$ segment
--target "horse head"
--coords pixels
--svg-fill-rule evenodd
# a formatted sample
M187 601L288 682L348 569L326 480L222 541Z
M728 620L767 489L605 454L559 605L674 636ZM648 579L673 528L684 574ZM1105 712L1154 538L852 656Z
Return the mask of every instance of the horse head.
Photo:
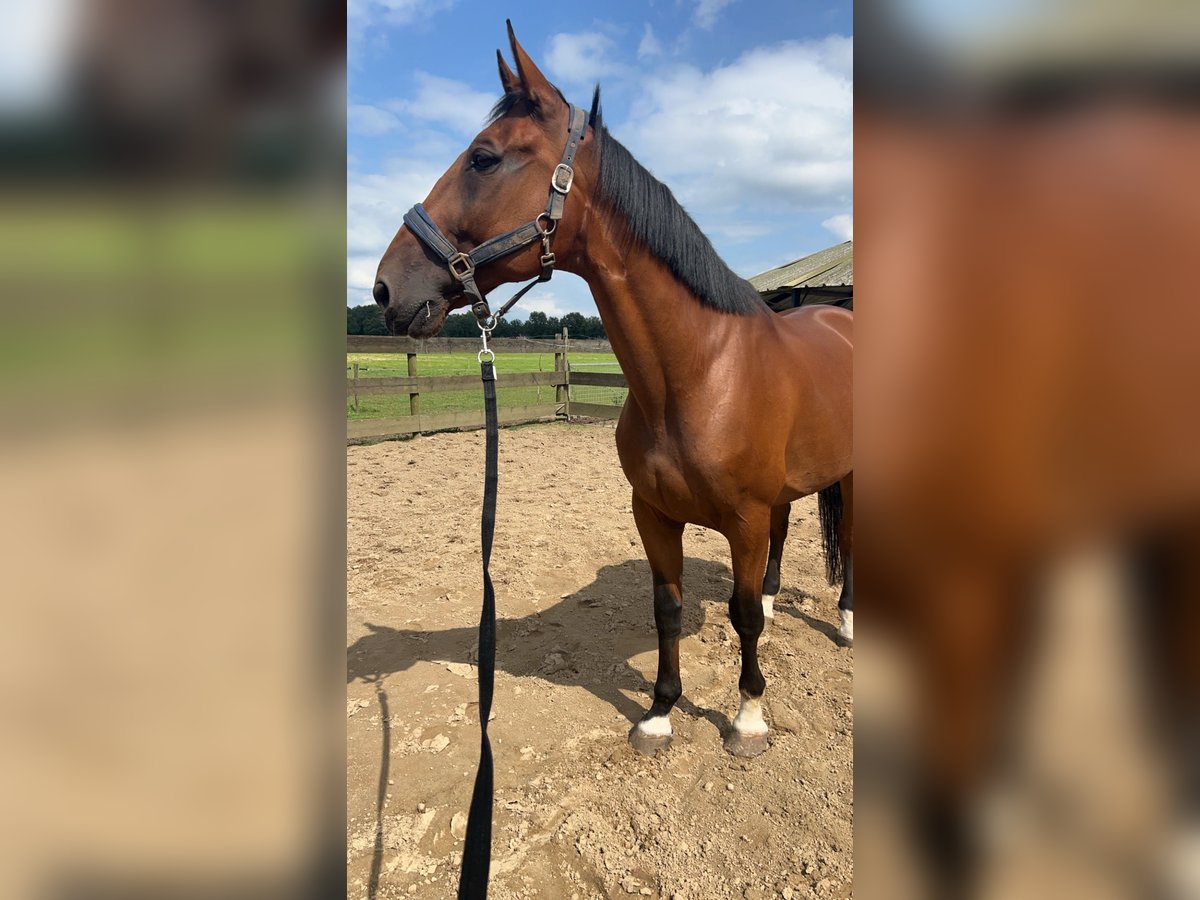
M566 174L560 169L571 128L572 109L559 90L549 82L517 41L509 23L508 32L516 67L515 73L497 50L500 80L504 93L483 129L439 179L421 206L449 247L464 256L493 238L534 223L537 228L523 232L530 242L493 259L471 274L482 295L501 284L531 279L545 273L543 258L551 248L560 268L576 254L595 167L584 162L593 152L595 141L586 141L586 126L578 140L579 165ZM427 241L417 237L410 222L399 229L379 264L373 296L383 309L390 333L424 339L438 333L450 311L470 305L476 299ZM557 188L564 201L558 205L563 218L553 221L547 216L548 200ZM594 122L598 113L598 90L589 120ZM536 231L552 232L552 248Z

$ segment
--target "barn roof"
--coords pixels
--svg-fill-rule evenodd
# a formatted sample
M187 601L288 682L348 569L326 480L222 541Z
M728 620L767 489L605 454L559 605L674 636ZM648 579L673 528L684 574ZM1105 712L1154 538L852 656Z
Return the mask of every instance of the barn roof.
M853 241L846 241L771 270L755 275L747 280L762 294L801 288L853 286Z

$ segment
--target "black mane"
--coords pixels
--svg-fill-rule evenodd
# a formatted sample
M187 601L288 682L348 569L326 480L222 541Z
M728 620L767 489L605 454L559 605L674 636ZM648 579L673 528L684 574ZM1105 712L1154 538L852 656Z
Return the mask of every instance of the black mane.
M588 125L599 144L600 172L597 187L597 200L627 221L629 238L660 259L680 281L684 283L702 304L726 313L746 316L768 308L754 287L729 269L693 220L674 197L670 190L645 169L603 126L598 86L594 94ZM489 124L507 114L527 99L522 92L506 93L494 106L488 118Z
M749 315L769 308L754 287L729 269L693 220L674 197L670 190L645 169L598 121L594 133L599 141L600 169L596 198L626 220L631 239L644 247L666 264L673 274L686 285L702 304L726 313Z

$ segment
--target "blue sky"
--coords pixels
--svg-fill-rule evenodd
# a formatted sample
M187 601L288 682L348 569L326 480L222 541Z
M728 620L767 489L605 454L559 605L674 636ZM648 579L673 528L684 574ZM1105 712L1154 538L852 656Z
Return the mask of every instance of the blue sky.
M747 277L852 236L851 0L622 0L600 4L500 4L461 0L349 0L347 304L367 303L377 262L411 204L424 199L434 183L479 130L488 109L500 94L494 51L501 47L510 61L504 21L508 15L523 46L573 103L587 106L593 84L600 82L606 126L647 168L670 187L735 272ZM557 272L553 281L529 294L511 315L520 319L535 309L555 316L570 311L597 314L586 285L574 276ZM501 302L516 286L496 289L494 299Z

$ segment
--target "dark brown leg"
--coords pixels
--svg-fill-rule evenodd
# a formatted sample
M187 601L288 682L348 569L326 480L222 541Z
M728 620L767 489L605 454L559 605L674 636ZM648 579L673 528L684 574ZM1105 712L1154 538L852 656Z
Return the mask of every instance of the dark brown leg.
M682 694L679 660L679 640L682 628L682 595L681 590L683 525L670 520L634 495L632 505L635 519L652 572L655 621L658 635L659 657L653 704L641 721L630 731L629 740L636 749L647 755L670 746L672 733L669 717L672 708Z
M784 504L771 509L769 550L766 571L761 590L765 629L769 629L773 623L773 603L779 592L781 583L780 572L781 558L788 531L790 508L790 504Z
M740 639L742 668L739 683L741 702L738 713L725 741L725 749L734 755L757 756L768 748L767 726L762 714L762 698L765 691L765 681L758 664L758 642L764 626L764 617L759 576L766 562L769 546L771 513L767 507L760 510L742 510L740 519L727 536L730 542L734 583L733 595L729 603L731 621Z

